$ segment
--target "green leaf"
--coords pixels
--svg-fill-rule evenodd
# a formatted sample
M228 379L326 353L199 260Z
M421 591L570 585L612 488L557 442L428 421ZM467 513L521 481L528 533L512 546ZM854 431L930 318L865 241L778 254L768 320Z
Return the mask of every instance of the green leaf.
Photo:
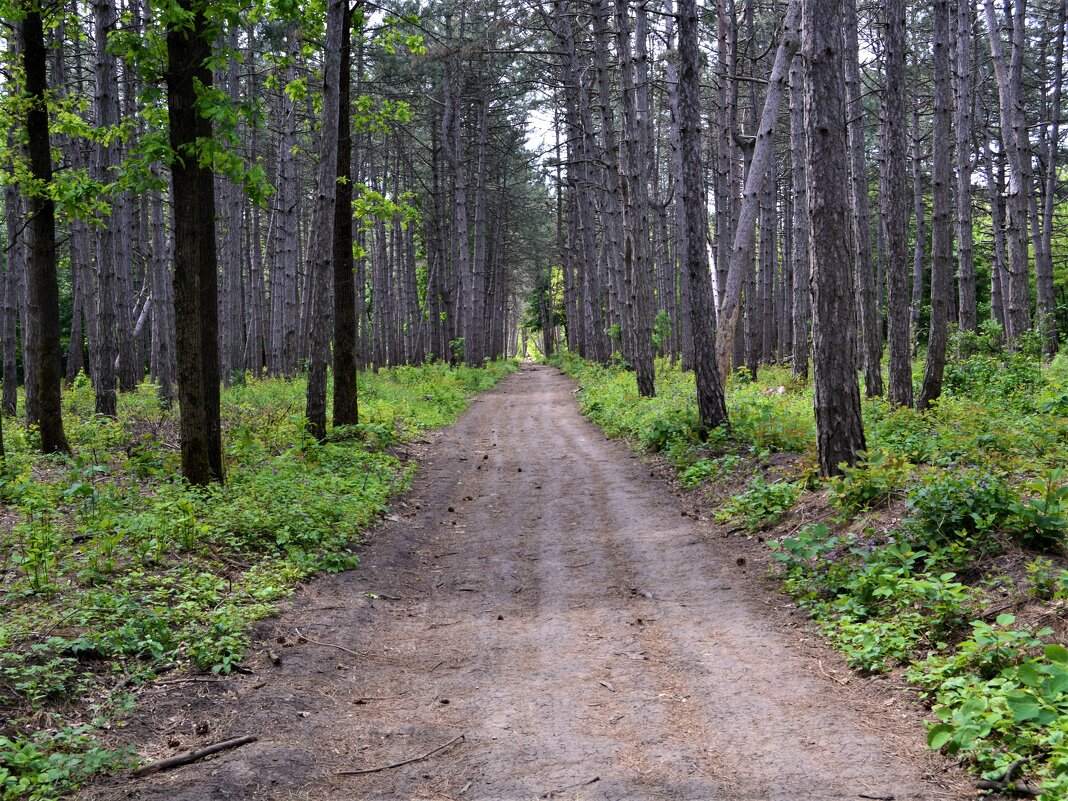
M1045 645L1044 654L1047 660L1054 663L1062 665L1068 665L1068 649L1061 645L1053 644Z
M935 750L939 750L951 740L954 728L952 725L943 723L934 726L929 729L927 735L927 742L929 747Z
M1041 711L1038 701L1031 695L1027 693L1016 691L1006 695L1006 703L1012 713L1013 717L1018 721L1026 721L1038 717Z
M1019 666L1017 675L1020 681L1025 685L1032 688L1038 687L1041 682L1041 676L1032 663L1025 663Z
M1014 623L1016 619L1014 615L1007 613L1002 613L997 616L996 621L999 626L1006 627L1010 626Z

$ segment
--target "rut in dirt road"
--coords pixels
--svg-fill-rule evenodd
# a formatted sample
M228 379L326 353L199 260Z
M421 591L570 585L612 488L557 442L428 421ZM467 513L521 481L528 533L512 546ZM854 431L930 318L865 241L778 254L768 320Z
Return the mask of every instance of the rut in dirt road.
M397 520L377 532L357 571L318 580L261 633L283 655L280 668L263 659L256 673L213 684L176 685L149 690L129 730L143 753L161 757L179 734L182 748L247 732L259 735L259 743L150 779L95 788L88 797L155 799L761 799L952 798L931 776L939 764L923 756L920 737L894 738L894 721L865 712L789 645L790 634L769 619L757 596L766 592L730 558L730 542L710 542L624 446L609 442L576 411L573 383L551 368L529 366L480 399L431 449ZM428 753L460 736L464 737L421 761L362 775L338 776L338 771L386 766ZM212 720L210 735L193 739L185 727L203 717ZM296 641L297 630L316 643Z

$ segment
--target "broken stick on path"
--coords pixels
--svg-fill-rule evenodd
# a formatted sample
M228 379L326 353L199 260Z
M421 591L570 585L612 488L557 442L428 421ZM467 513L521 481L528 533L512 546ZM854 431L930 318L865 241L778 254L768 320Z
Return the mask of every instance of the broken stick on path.
M193 762L213 754L257 741L258 737L253 734L230 739L145 765L133 771L133 777L140 777Z
M432 756L458 742L465 740L465 734L461 734L444 744L422 755L398 762L386 765L370 768L339 771L336 775L358 775L374 773L400 767L422 761Z

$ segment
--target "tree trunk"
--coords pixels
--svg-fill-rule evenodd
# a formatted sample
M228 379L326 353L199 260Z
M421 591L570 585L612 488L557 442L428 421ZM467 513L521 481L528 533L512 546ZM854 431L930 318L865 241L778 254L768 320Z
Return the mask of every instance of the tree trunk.
M756 220L758 211L761 185L774 157L774 132L788 78L789 65L799 46L801 0L790 0L772 70L768 80L767 90L735 231L728 272L719 310L717 336L717 360L724 378L730 371L746 265L752 263L754 252Z
M4 380L0 405L3 414L14 416L17 410L18 364L18 323L20 287L20 274L24 273L26 265L26 251L19 208L20 199L14 186L9 184L4 187L4 201L6 237L3 259L5 268L3 290L3 325L1 334L3 338L3 374Z
M683 260L689 283L689 302L693 328L694 367L700 425L703 432L729 424L716 358L713 322L714 308L705 236L708 227L707 208L704 202L704 170L701 162L700 131L700 86L698 30L698 20L695 0L678 0L679 51L678 106L682 173L680 205L685 228Z
M218 351L218 297L213 174L210 166L201 164L194 154L197 140L212 137L211 121L199 113L197 82L206 89L212 86L212 74L206 63L211 54L204 8L193 0L179 0L179 7L190 16L190 25L172 26L167 31L167 83L170 146L174 154L171 165L174 244L174 277L177 378L181 420L181 450L183 475L192 485L203 485L223 479Z
M940 396L945 363L952 284L952 249L953 243L951 213L951 138L952 93L950 69L950 19L949 0L933 0L933 57L935 90L932 144L932 253L931 312L924 378L917 405L921 409L926 409Z
M879 317L875 296L875 278L871 256L871 248L868 168L865 156L864 115L859 58L858 27L856 0L843 0L843 25L848 124L847 130L850 164L850 196L851 202L854 263L858 293L857 298L861 338L861 364L864 376L865 392L868 397L882 396L884 390L881 369L882 343Z
M913 253L912 289L910 316L910 327L914 340L912 344L914 354L918 349L919 330L923 296L923 282L926 240L926 226L922 171L922 159L920 147L919 115L918 108L914 108L913 113L912 155L913 199L915 227L915 239Z
M348 0L329 0L327 8L327 24L325 45L321 123L319 142L320 157L316 185L316 193L309 235L307 269L311 277L311 314L309 318L309 363L306 410L309 432L319 440L326 435L326 404L327 362L329 355L330 329L327 307L330 302L330 284L335 267L333 263L336 221L335 217L339 166L340 71L343 59L343 43Z
M885 64L885 94L881 103L882 127L880 176L885 238L887 301L887 333L889 357L888 398L891 403L900 406L912 406L913 396L910 350L911 346L908 283L908 189L904 166L907 160L906 77L907 50L905 0L887 0L884 4L883 45Z
M854 465L865 444L856 369L856 340L853 321L855 297L851 261L847 134L841 29L841 0L803 0L801 52L806 66L805 113L807 140L807 186L811 230L814 396L820 470L823 475L837 475L842 464Z
M959 325L962 330L974 331L978 328L972 214L972 175L973 171L972 146L972 123L975 83L972 71L972 57L974 9L973 0L957 0L955 24L953 85L955 100L954 122L956 174L955 186Z
M1060 122L1062 91L1065 66L1065 39L1068 28L1068 0L1060 0L1057 18L1057 35L1053 62L1056 66L1054 75L1050 111L1050 130L1045 156L1045 169L1043 198L1042 237L1042 249L1044 257L1047 261L1049 282L1044 281L1039 284L1040 295L1045 295L1047 290L1051 293L1045 305L1052 311L1056 302L1052 294L1053 285L1052 244L1055 200L1058 183L1058 162L1060 139ZM1051 356L1057 351L1059 334L1056 315L1050 312L1045 321L1045 350L1047 356Z
M270 237L270 326L268 371L273 375L291 376L296 373L297 361L298 285L299 260L298 245L300 206L300 184L297 159L298 141L298 122L296 102L283 91L280 98L280 128L276 176L275 182L277 187ZM295 64L301 52L301 35L295 22L287 30L289 63L285 76L287 83L297 79Z
M96 334L91 339L91 346L95 352L93 363L95 367L96 413L113 418L117 417L116 396L117 375L115 370L117 317L120 321L125 317L119 305L117 285L117 239L120 234L119 197L111 197L111 207L101 226L94 229L96 270L95 323L90 323ZM93 0L93 12L95 35L96 81L95 110L97 127L110 128L119 124L119 106L116 56L107 51L107 36L117 25L117 14L113 0ZM96 144L94 174L97 180L108 183L114 180L113 171L119 159L116 143L104 141Z
M350 79L352 10L346 1L341 34L341 58L338 87L339 103L338 125L336 202L333 225L334 294L333 407L333 426L353 425L359 422L356 377L356 330L352 216L352 152Z
M28 198L29 221L28 225L29 243L26 274L28 315L25 323L37 344L37 361L26 360L26 385L33 385L37 402L37 420L43 453L70 452L63 425L61 399L62 375L55 225L55 202L45 194L53 179L47 103L47 55L41 14L26 3L20 29L24 87L28 103L25 113L25 130L30 173L38 188Z
M795 379L807 380L808 375L810 346L809 335L811 264L810 244L808 240L810 228L807 197L805 126L804 117L804 90L801 57L795 54L789 74L790 88L790 132L791 174L793 197L793 211L792 240L794 307L793 311L792 374Z
M623 243L624 284L627 289L626 303L631 306L631 324L632 366L635 370L639 396L650 397L655 396L655 377L652 335L652 279L649 257L648 159L641 146L641 125L638 114L638 77L636 73L640 70L639 47L632 51L628 1L616 0L617 51L622 84L623 136L621 144L621 193L624 216Z
M1008 248L1006 308L1006 333L1009 340L1016 340L1030 325L1029 306L1029 268L1027 242L1028 223L1027 218L1027 199L1024 184L1024 171L1021 141L1026 135L1026 129L1021 131L1018 126L1023 121L1017 112L1018 89L1004 57L1001 36L993 0L984 0L989 42L998 89L1001 131L1000 138L1006 156L1009 183L1006 204L1005 232Z

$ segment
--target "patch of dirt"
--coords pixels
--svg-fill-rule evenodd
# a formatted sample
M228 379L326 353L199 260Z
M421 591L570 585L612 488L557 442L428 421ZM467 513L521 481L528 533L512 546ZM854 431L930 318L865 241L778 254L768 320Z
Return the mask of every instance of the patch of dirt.
M919 711L846 670L841 659L812 636L789 600L770 587L756 542L723 537L691 512L693 500L675 498L626 445L610 442L577 412L572 382L552 368L527 366L485 396L418 456L424 466L405 500L362 550L361 568L311 582L283 615L260 624L258 651L246 662L256 673L212 680L190 676L145 689L129 722L115 736L151 760L241 734L258 734L258 742L173 771L134 781L119 775L82 792L82 799L710 799L729 801L889 798L900 800L969 797L961 774L925 749ZM383 767L427 754L426 759L361 775L340 776L341 771ZM280 666L270 663L268 649L281 656Z

